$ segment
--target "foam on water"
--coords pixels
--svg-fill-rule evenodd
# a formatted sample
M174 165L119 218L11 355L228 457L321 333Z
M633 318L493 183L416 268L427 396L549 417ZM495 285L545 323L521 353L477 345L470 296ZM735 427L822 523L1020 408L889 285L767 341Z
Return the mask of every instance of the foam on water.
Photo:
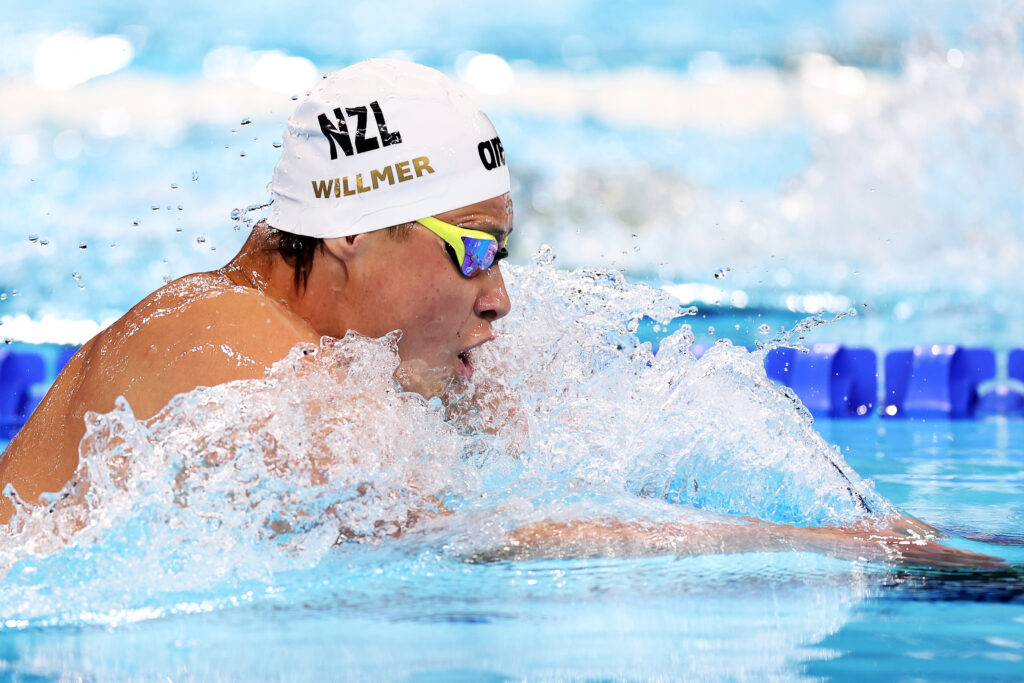
M0 613L35 623L89 621L168 610L184 595L216 597L228 586L264 584L282 572L307 571L335 553L356 557L367 547L415 554L428 551L453 561L500 546L510 530L544 520L611 519L721 523L739 514L799 525L832 525L887 516L895 511L846 465L837 448L825 444L796 398L766 378L761 355L722 342L697 361L689 350L693 334L685 327L664 341L657 356L629 332L644 314L666 323L680 311L664 292L627 282L617 271L558 271L547 248L529 266L506 269L514 312L499 324L501 337L476 352L474 380L449 406L402 391L393 377L398 364L394 337L325 339L319 347L297 347L261 380L237 381L180 395L150 420L137 420L123 399L110 414L89 414L76 479L44 506L23 506L0 541L0 565L6 571Z

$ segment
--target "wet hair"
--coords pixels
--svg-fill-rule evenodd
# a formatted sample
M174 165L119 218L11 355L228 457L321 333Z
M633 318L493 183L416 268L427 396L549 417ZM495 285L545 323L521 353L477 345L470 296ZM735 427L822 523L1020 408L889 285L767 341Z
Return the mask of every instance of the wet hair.
M293 283L296 290L301 290L306 288L311 271L315 254L318 250L322 251L324 247L324 239L296 234L274 228L262 220L262 225L269 229L270 235L264 250L278 253L282 258L293 270ZM390 238L404 240L412 230L413 223L406 223L384 228Z

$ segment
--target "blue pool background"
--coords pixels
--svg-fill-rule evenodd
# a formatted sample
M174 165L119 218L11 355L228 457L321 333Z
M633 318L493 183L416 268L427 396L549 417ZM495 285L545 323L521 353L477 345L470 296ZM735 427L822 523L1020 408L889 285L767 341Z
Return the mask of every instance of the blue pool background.
M839 341L883 350L925 343L984 345L1002 352L1024 344L1019 267L1024 248L1021 4L998 2L836 2L809 2L485 3L473 10L438 2L364 3L329 10L314 2L285 6L44 2L21 6L0 17L0 239L0 336L15 342L80 342L168 278L221 265L241 243L248 227L231 212L262 204L292 93L253 84L253 65L270 51L305 59L320 73L367 57L402 54L467 79L475 53L499 55L516 78L505 92L478 94L501 132L516 177L517 231L512 260L524 264L543 242L554 244L560 265L623 268L630 278L664 287L701 309L691 323L700 343L723 337L748 345L815 312L860 314L809 332L807 341ZM60 625L5 623L0 648L4 673L116 677L342 677L357 679L778 678L1019 678L1024 644L1020 547L954 541L1011 560L1018 572L969 580L954 575L863 574L840 562L802 555L533 564L468 567L369 553L227 592L219 598L181 596L182 610L155 598L151 614L92 616ZM816 426L880 492L911 514L951 531L1019 538L1024 522L1022 423L1018 420L895 422L876 418L855 422L818 420ZM124 67L65 90L43 88L34 70L43 41L64 30L88 37L122 35L134 55Z

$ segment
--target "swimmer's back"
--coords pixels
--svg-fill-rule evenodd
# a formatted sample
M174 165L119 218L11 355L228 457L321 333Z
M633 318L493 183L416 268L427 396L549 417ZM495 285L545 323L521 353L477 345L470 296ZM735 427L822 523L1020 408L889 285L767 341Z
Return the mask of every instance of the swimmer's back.
M170 283L144 299L116 322L88 342L70 360L30 419L9 445L0 461L0 488L12 482L23 500L36 502L40 493L59 490L72 476L78 464L78 445L85 433L84 418L86 411L104 413L113 410L117 396L125 396L136 418L145 419L157 413L172 397L200 386L211 386L238 379L263 377L268 367L285 356L296 343L319 341L312 327L282 304L252 288L236 284L219 272L192 274ZM14 511L6 497L0 497L0 524Z

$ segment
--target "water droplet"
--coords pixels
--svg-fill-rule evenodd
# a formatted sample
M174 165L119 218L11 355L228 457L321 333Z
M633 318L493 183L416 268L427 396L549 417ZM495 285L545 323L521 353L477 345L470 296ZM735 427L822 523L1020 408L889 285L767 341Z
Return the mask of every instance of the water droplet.
M273 141L272 146L273 148L277 149L281 148L282 144L282 143L278 141Z
M83 290L87 287L83 284L79 284L78 287L79 290Z
M0 301L6 301L8 297L8 296L5 292L1 293L0 294Z
M708 333L709 335L713 335L715 332L715 327L713 326L709 326L708 329Z
M181 227L176 227L175 231L176 233L180 233L183 231Z
M194 183L198 182L199 176L198 171L193 171L192 174L191 179L193 183Z
M298 99L298 95L292 95L291 98L292 101L297 101Z
M50 244L50 240L43 238L45 239L40 239L39 244L42 246L46 246Z
M251 123L251 119L247 117L240 122L240 125L245 126L250 124Z
M32 234L28 236L28 241L32 243L36 243L40 240L39 239L38 235Z
M13 343L13 339L9 338L10 337L5 337L4 339L4 343L8 345L10 345Z
M77 280L75 281L80 281L82 278L81 274L77 272L73 272L72 275L73 279Z
M727 273L731 271L731 268L720 268L715 271L714 274L715 279L719 279L720 280L725 278Z
M246 157L246 153L244 152L240 152L239 156L243 158Z
M86 242L80 242L78 246L79 249L83 251L87 250L88 246Z
M183 206L179 204L177 207L178 212L179 211L183 211Z
M740 324L735 324L734 326L734 330L739 331L741 327Z
M174 190L178 189L178 184L175 183L171 183L170 185L170 189Z
M17 290L12 290L11 296L14 297L15 297L19 296L20 292Z
M169 211L173 209L172 208L170 205L168 205L164 208Z
M151 205L151 207L150 207L152 211L158 211L160 207L158 206L160 205Z
M162 259L162 263L167 264L169 263L169 260L167 258L163 258L165 259Z
M170 282L172 277L168 274L164 274L162 278L165 284Z
M109 245L111 249L112 248L115 248L117 246L115 242L114 244L113 242Z
M200 235L196 237L196 242L200 244L205 243L206 239L204 235Z
M770 326L766 323L762 323L758 328L760 333L765 335L769 333L770 331Z
M236 208L231 211L230 216L232 220L237 221L241 219L243 214L240 208Z
M231 133L233 134L237 134L237 129L231 129Z
M132 223L133 224L133 228L137 228L139 227L141 223L141 219L134 219Z

